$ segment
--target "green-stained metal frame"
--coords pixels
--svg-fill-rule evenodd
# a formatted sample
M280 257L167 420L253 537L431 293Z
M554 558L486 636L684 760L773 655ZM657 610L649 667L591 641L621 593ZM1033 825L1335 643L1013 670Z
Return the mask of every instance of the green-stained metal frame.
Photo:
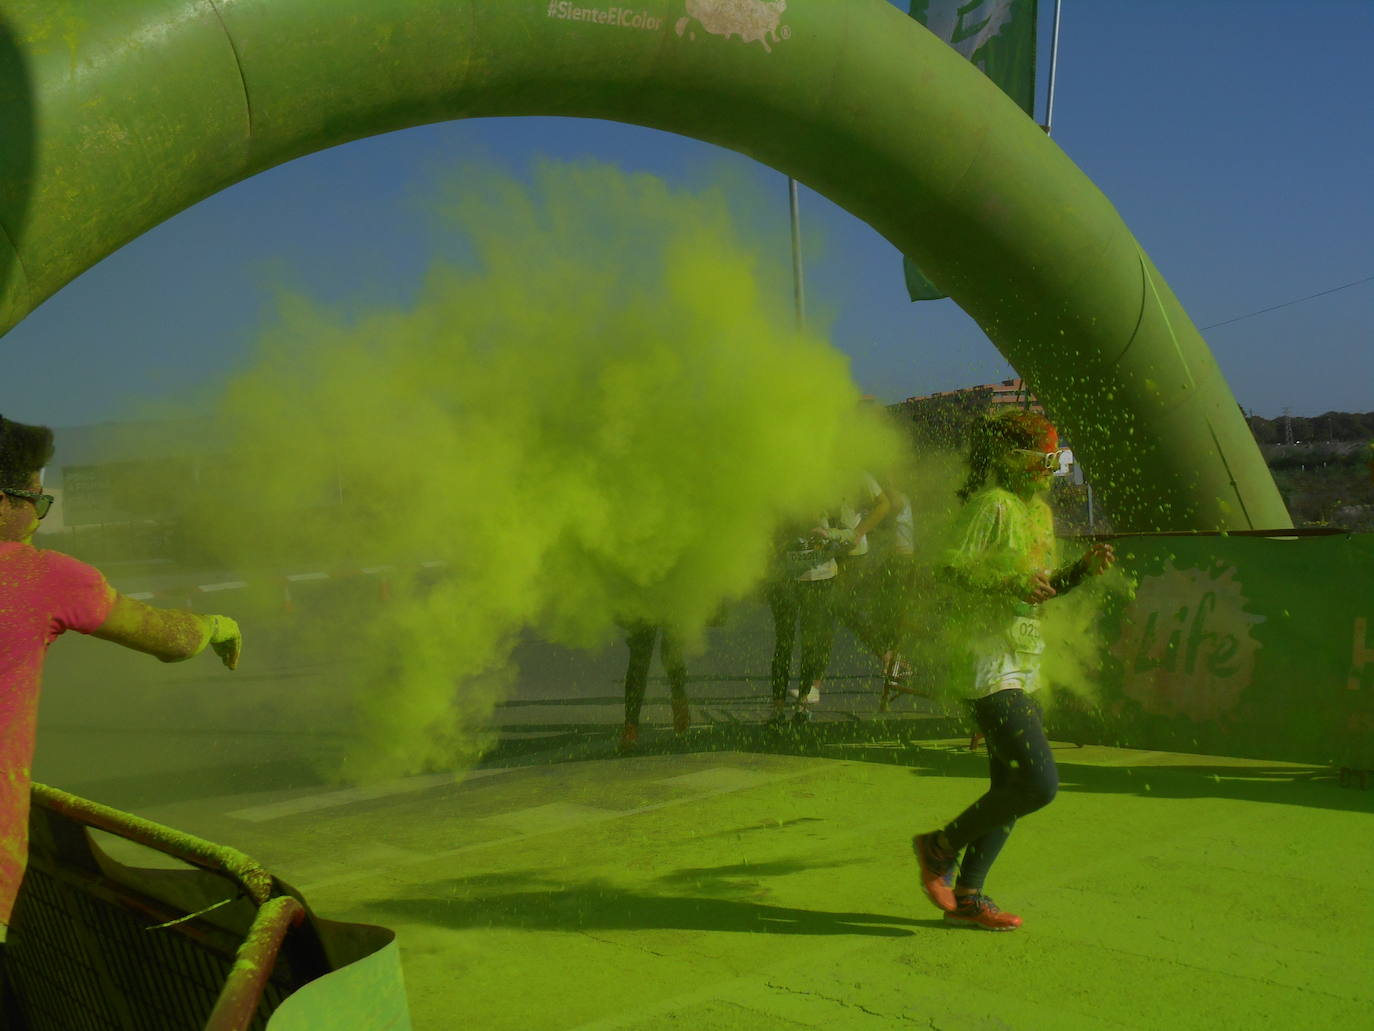
M72 278L135 236L206 196L261 170L348 140L433 121L479 116L554 115L611 119L676 132L739 151L799 179L872 225L948 291L1034 387L1082 453L1122 530L1284 528L1291 523L1239 409L1203 339L1109 202L1046 135L974 67L884 0L643 0L630 6L587 0L0 0L0 330L6 330Z
M327 920L311 914L299 894L241 852L36 782L32 787L30 864L15 910L7 962L33 1026L89 1027L92 1012L115 1020L118 1026L195 1027L210 1031L362 1029L373 1031L409 1031L411 1021L394 933L376 926ZM88 831L99 830L184 862L190 869L144 869L118 861L93 841Z

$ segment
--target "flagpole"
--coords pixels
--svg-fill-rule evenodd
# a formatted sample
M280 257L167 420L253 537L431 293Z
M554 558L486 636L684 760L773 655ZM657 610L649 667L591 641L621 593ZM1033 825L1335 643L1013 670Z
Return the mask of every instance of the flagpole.
M792 260L794 284L794 301L796 325L799 332L805 330L805 293L801 249L798 186L796 179L789 177L789 196Z
M1047 135L1052 135L1052 118L1054 102L1056 76L1060 29L1061 0L1055 0L1055 5L1051 44L1050 65L1047 94L1047 106L1046 121L1043 128Z
M1055 0L1051 45L1050 64L1047 92L1047 101L1046 120L1043 127L1046 135L1052 135L1052 123L1056 78L1060 31L1062 0ZM1091 484L1084 477L1086 492L1088 531L1090 535L1095 532L1095 520L1093 490ZM1081 464L1077 467L1081 471Z

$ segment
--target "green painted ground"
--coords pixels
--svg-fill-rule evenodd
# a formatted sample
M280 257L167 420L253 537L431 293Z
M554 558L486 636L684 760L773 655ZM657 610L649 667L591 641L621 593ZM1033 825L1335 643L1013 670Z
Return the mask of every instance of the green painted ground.
M455 784L428 780L374 799L278 793L164 806L144 814L217 840L234 842L301 889L321 915L393 926L399 933L417 1031L449 1029L851 1028L1020 1029L1364 1028L1374 1026L1374 793L1339 788L1329 771L1278 764L1059 745L1063 786L1053 806L1022 821L987 886L1000 905L1024 917L1025 928L1006 935L947 929L917 889L908 838L949 818L982 791L983 760L952 741L825 747L825 757L730 751L593 759L510 768Z

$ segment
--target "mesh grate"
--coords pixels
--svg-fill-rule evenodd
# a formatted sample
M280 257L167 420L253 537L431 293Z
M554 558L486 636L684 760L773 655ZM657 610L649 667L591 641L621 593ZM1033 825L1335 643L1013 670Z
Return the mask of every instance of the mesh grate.
M8 951L11 969L33 1031L201 1031L225 981L232 961L232 944L217 946L196 931L197 923L152 931L144 928L153 921L118 900L120 889L84 884L56 876L36 864L30 864L16 907ZM289 992L289 973L279 964L251 1026L256 1031L265 1031L267 1019Z

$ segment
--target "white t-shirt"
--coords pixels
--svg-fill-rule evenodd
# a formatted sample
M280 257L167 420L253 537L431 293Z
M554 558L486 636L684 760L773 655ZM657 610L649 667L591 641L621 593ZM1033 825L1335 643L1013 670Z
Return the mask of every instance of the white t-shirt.
M832 557L812 567L802 574L796 577L797 581L806 582L819 581L833 578L838 575L838 566L836 560Z
M898 510L893 520L893 528L892 549L895 554L909 556L914 554L914 520L909 498L904 494L890 492L889 496Z
M862 522L864 513L853 506L847 497L841 504L839 516L842 527L854 529ZM872 476L865 472L863 476L862 490L868 494L869 507L883 495L883 489ZM869 548L869 544L866 536L857 539L847 554L852 557L867 555Z
M1059 464L1058 468L1054 474L1057 477L1071 477L1075 460L1073 452L1069 448L1064 448L1060 450L1059 459Z
M803 570L793 576L796 581L805 582L819 581L833 578L838 575L838 566L832 551L811 546L811 542L804 538L798 538L787 552L787 569L792 570ZM818 520L817 527L825 529L830 529L828 516L822 514Z

